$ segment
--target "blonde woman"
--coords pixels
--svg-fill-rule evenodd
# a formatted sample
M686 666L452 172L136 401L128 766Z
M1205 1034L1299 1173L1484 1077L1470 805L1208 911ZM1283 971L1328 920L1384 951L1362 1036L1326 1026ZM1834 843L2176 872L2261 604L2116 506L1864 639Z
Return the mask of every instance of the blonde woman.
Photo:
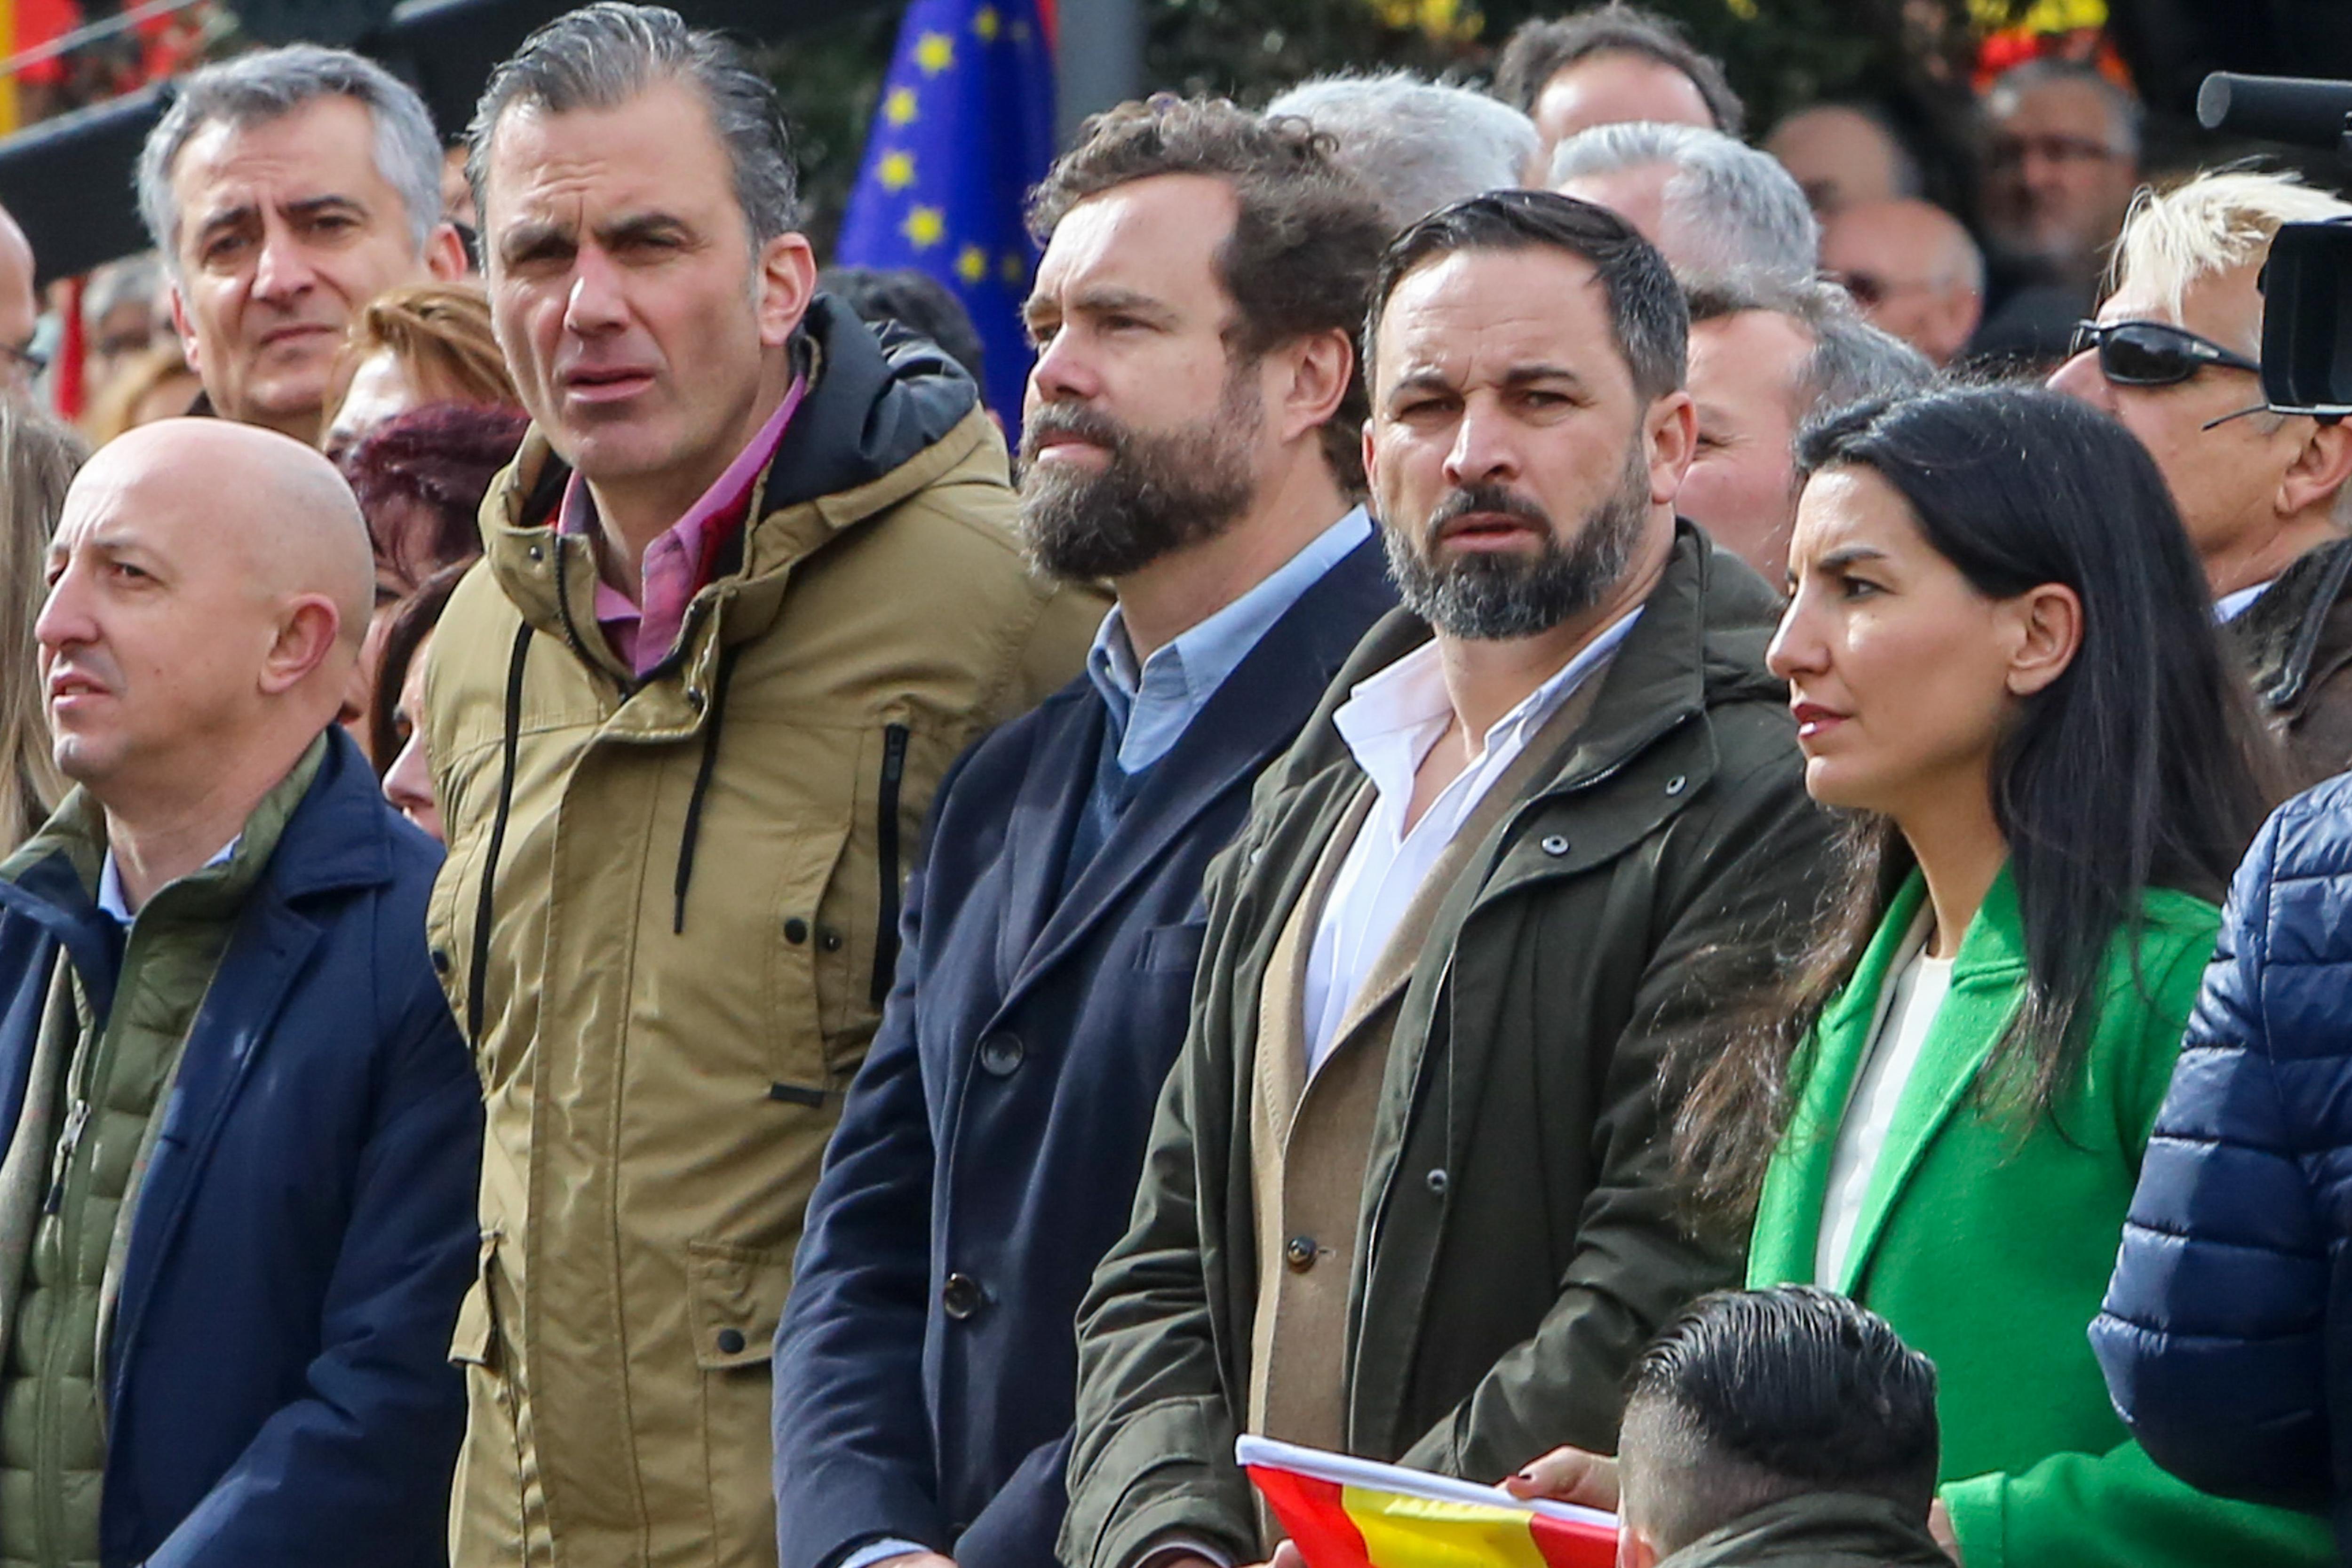
M89 450L79 435L51 417L12 401L0 401L0 657L6 659L7 679L0 681L0 827L12 849L41 826L66 790L52 757L34 627L46 598L46 555L68 486Z

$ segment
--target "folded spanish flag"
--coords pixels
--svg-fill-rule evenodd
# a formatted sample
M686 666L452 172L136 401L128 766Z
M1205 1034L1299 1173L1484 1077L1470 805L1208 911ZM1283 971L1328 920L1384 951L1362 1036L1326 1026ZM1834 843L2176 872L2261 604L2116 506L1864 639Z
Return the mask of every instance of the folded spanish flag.
M1616 1557L1617 1519L1612 1514L1566 1504L1520 1501L1497 1489L1244 1435L1237 1442L1236 1456L1310 1568L1611 1568Z

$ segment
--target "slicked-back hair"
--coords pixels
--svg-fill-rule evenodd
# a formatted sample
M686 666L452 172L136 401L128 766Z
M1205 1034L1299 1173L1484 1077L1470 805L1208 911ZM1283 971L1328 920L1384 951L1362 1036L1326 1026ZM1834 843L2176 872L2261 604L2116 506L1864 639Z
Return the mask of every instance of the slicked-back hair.
M1906 1345L1885 1320L1848 1299L1812 1286L1787 1286L1766 1290L1716 1292L1694 1302L1643 1351L1630 1375L1621 1463L1628 1512L1662 1554L1673 1552L1759 1509L1797 1495L1830 1490L1885 1498L1925 1523L1934 1499L1940 1449L1934 1364Z
M1496 95L1530 115L1547 85L1563 69L1589 57L1607 53L1633 54L1680 71L1696 89L1721 132L1736 137L1743 132L1746 108L1729 84L1719 63L1690 44L1676 22L1645 9L1613 0L1565 17L1533 19L1522 24L1508 38L1496 68Z
M348 50L300 44L240 55L203 68L178 81L171 106L150 132L142 148L134 178L142 219L168 274L177 279L180 216L172 183L177 159L194 134L217 121L240 130L276 121L314 101L337 96L351 99L369 110L374 132L373 153L378 174L399 194L415 250L420 257L441 215L440 179L443 157L429 113L418 94L377 64Z
M1552 193L1520 189L1486 193L1446 206L1402 231L1381 257L1363 328L1361 359L1370 376L1380 321L1390 299L1407 274L1436 258L1461 251L1512 251L1548 247L1580 258L1592 265L1603 290L1613 342L1628 369L1636 396L1645 404L1685 386L1689 321L1683 294L1663 256L1625 220L1603 206Z
M1333 141L1300 119L1256 115L1224 99L1160 96L1120 105L1085 121L1078 143L1057 160L1031 197L1029 226L1042 245L1078 203L1136 181L1169 174L1202 174L1226 181L1238 201L1234 228L1215 257L1219 281L1234 306L1225 334L1227 350L1236 370L1285 343L1334 331L1353 342L1389 226L1378 200L1339 158ZM1325 456L1343 490L1361 495L1360 428L1369 409L1361 363L1351 366L1347 392L1321 434Z
M478 212L488 224L487 177L489 155L499 123L509 108L528 104L551 114L614 110L650 88L670 80L689 84L702 98L730 163L734 192L754 247L797 228L799 215L794 159L775 89L740 48L717 33L691 28L677 13L666 7L601 0L546 23L490 75L467 132L467 175Z

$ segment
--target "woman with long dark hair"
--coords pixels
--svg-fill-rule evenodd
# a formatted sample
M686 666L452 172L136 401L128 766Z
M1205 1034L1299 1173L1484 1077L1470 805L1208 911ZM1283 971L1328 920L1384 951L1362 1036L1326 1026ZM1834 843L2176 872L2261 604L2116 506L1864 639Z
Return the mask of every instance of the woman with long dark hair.
M1820 1283L1868 1305L1938 1365L1944 1448L1937 1527L1964 1562L2026 1568L2329 1561L2329 1540L2318 1521L2208 1498L2157 1470L2116 1420L2087 1342L2149 1133L2218 926L2217 901L2268 803L2269 757L2248 698L2221 653L2204 581L2154 463L2120 426L2041 390L1946 389L1847 411L1803 438L1789 606L1769 659L1789 684L1813 798L1850 816L1846 876L1767 999L1712 1046L1681 1113L1677 1155L1707 1212L1749 1217L1749 1286ZM1553 1455L1523 1490L1576 1470L1580 1457Z

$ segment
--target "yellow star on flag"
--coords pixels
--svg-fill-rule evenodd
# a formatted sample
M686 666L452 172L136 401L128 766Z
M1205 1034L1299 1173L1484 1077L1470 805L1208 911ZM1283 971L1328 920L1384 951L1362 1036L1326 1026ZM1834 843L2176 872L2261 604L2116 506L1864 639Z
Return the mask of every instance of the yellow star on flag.
M960 254L956 265L957 274L968 283L976 286L984 280L987 273L987 259L984 250L977 246L966 246Z
M983 5L976 11L971 23L971 31L984 42L993 42L999 35L1001 24L999 13L992 5Z
M911 88L900 87L891 90L885 98L883 111L886 121L893 126L903 126L913 122L917 117L917 95Z
M911 210L900 230L919 251L937 244L944 237L945 226L943 212L938 207L918 205Z
M1023 286L1027 280L1027 264L1025 258L1017 253L1007 252L1003 258L1000 267L1000 275L1006 285L1017 289Z
M879 165L878 174L879 182L887 191L898 191L911 184L915 179L914 161L911 153L902 151L894 151L885 154Z
M924 33L919 39L916 51L917 63L925 75L936 75L950 67L953 62L953 41L950 36L942 33Z

